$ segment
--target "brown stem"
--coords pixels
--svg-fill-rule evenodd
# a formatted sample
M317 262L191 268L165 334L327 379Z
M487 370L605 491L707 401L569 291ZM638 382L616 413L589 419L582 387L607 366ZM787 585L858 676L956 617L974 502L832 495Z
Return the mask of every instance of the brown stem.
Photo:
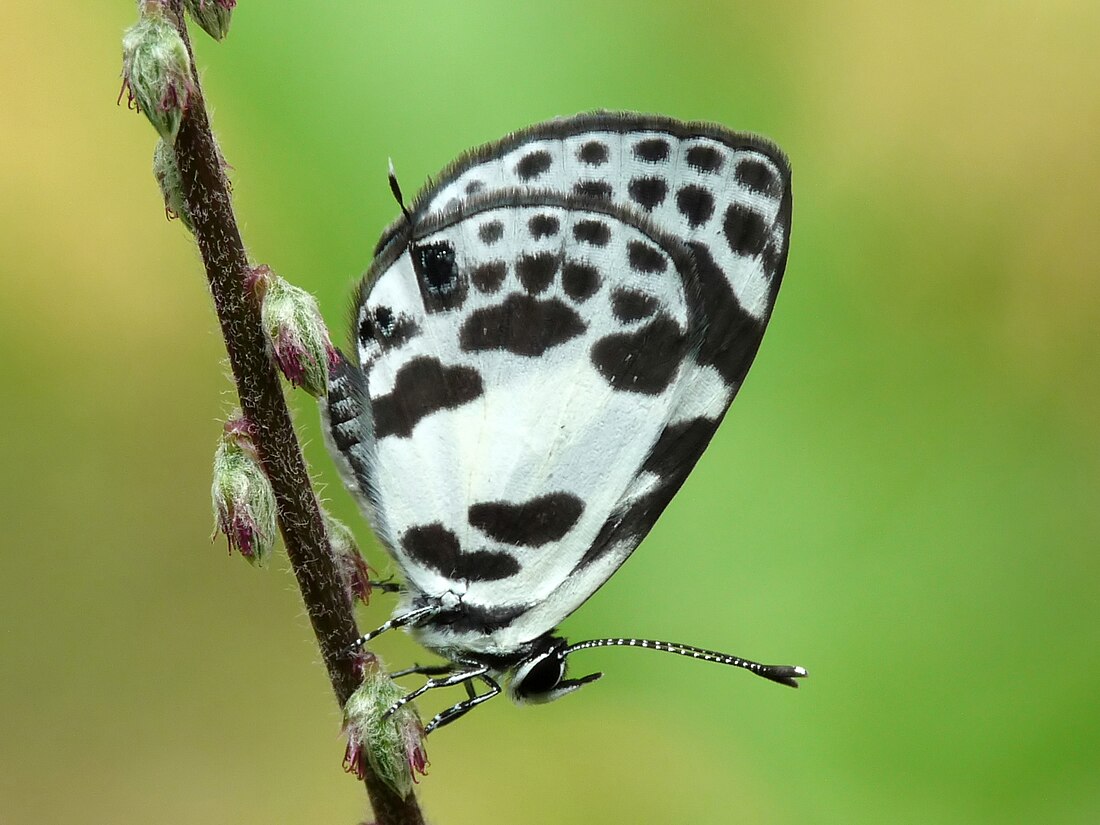
M195 88L175 143L175 154L182 181L183 194L207 274L243 413L252 426L252 437L277 499L280 530L340 708L359 685L349 651L358 634L350 602L334 561L318 505L261 324L259 304L247 283L248 259L235 218L219 151L211 131L180 0L170 0L177 27L191 55L191 70ZM366 766L365 784L378 825L422 825L423 819L413 794L403 801Z

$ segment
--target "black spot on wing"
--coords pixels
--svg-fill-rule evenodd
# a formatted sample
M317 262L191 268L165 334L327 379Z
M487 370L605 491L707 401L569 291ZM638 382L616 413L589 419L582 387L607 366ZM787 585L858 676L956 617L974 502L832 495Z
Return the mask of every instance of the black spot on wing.
M661 393L670 386L685 355L686 341L684 332L669 316L661 315L635 331L609 335L597 341L592 347L591 360L596 369L615 390L655 395Z
M507 264L501 260L485 262L477 266L471 273L471 282L480 292L490 294L499 290L507 274Z
M608 161L609 153L607 145L599 141L592 140L585 143L580 147L577 153L578 160L590 166L600 166Z
M584 180L575 184L573 188L574 193L580 196L584 196L606 201L612 200L613 191L611 185L607 182L595 180Z
M609 243L611 235L610 227L601 220L578 220L573 229L573 237L579 242L586 243L603 248Z
M721 152L714 147L703 145L689 148L686 153L686 160L689 166L701 172L716 173L720 171L723 165L723 158Z
M414 245L410 250L413 264L425 309L430 313L460 308L464 303L467 292L466 280L459 273L453 243L444 240L431 243Z
M375 341L385 350L399 347L419 334L420 328L412 319L405 315L396 315L389 307L381 306L370 312L364 314L360 322L358 331L360 344L365 345L370 341Z
M628 194L633 201L648 211L650 211L661 204L665 199L667 192L667 182L661 177L642 177L632 179L628 186Z
M693 184L684 186L677 194L677 207L679 211L688 221L690 228L695 229L705 224L713 214L715 206L714 199L710 192L702 187Z
M500 304L482 308L472 312L460 329L459 338L462 350L468 352L492 350L503 350L518 355L535 357L582 334L586 328L585 323L573 309L557 298L542 300L526 295L512 294Z
M472 195L481 191L485 188L485 184L481 180L471 180L465 185L464 190L467 195Z
M516 264L516 274L526 291L533 295L541 293L549 287L560 265L560 255L549 252L542 252L532 255L524 255L519 258Z
M627 246L629 264L631 268L638 272L648 274L664 272L668 266L664 255L655 246L639 241L630 241Z
M582 262L572 261L566 261L563 266L562 275L562 287L568 297L579 303L584 302L598 291L601 281L598 269L594 265Z
M545 495L522 502L495 501L474 504L468 508L469 523L497 541L517 546L538 547L550 542L560 540L574 527L584 510L584 503L576 496L562 491Z
M735 172L735 177L739 183L751 190L763 193L774 194L778 182L770 167L765 162L754 159L745 159L738 163Z
M503 234L503 226L500 220L492 220L481 225L478 230L479 237L484 244L491 245L499 241Z
M611 295L613 313L621 322L634 322L652 316L658 308L659 303L656 297L635 290L624 288L618 288Z
M729 248L736 254L751 257L760 254L766 241L766 228L764 216L745 205L734 202L726 210L723 228Z
M643 161L653 163L667 160L669 156L669 144L667 140L660 138L649 138L639 142L634 146L633 151L636 158Z
M519 563L507 553L482 550L474 551L463 551L457 536L439 522L407 529L401 538L401 549L410 559L452 580L481 581L497 581L516 574L520 569Z
M551 237L558 233L560 226L560 222L556 216L540 214L531 217L528 223L529 231L533 238L537 240L546 237Z
M481 396L484 390L480 374L475 369L464 366L446 366L436 358L421 356L406 363L398 370L392 391L373 399L371 405L374 417L375 435L380 439L387 436L408 437L419 422L437 411L456 408Z
M547 150L537 150L526 155L516 164L515 171L518 177L525 182L537 177L549 169L553 159Z

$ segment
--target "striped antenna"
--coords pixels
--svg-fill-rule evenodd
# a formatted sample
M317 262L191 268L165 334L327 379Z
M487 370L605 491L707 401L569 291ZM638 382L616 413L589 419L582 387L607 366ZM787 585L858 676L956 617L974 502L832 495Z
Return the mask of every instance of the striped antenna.
M630 647L651 649L742 668L769 680L795 688L800 685L794 680L808 676L806 669L799 666L777 665L766 665L723 653L680 644L651 640L628 638L608 638L581 642L570 646L561 653L562 657L579 650L603 647Z

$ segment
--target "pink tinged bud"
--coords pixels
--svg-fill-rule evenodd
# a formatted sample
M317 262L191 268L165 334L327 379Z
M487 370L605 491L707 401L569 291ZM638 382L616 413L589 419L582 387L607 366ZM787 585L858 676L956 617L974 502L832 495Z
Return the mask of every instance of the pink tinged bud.
M236 5L236 0L185 0L186 9L190 15L210 36L219 41L225 37L229 28L232 11Z
M369 569L359 550L352 533L348 527L323 511L326 530L333 553L335 563L350 601L358 600L368 605L371 590Z
M344 759L344 769L362 779L364 764L369 764L376 774L403 798L407 797L420 776L426 775L426 769L429 765L424 744L424 731L418 715L412 703L405 704L388 718L384 718L385 713L403 694L403 690L377 668L368 669L363 683L344 706L344 730L348 738Z
M263 565L271 554L277 533L276 508L274 493L258 459L250 436L248 423L238 415L228 421L214 457L212 499L216 524L215 535L219 531L226 535L230 553L235 549L250 563Z
M424 740L425 735L423 726L417 717L415 725L408 724L401 728L403 742L405 749L406 761L409 767L410 776L415 784L419 783L418 776L427 776L427 769L430 765L427 756Z
M188 52L163 3L148 0L141 4L141 18L123 36L123 91L128 94L128 105L144 113L161 136L169 142L173 142L194 91Z
M324 395L327 390L329 365L338 357L330 339L316 301L312 295L273 273L268 267L261 266L253 269L248 277L252 287L261 301L261 319L276 361L287 380L316 397Z

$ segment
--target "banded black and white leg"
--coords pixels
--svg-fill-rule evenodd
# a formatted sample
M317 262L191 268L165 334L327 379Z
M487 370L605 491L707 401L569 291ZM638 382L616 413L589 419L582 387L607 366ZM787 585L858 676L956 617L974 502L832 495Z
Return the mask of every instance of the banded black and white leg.
M478 705L498 695L501 691L499 684L492 678L485 674L481 674L478 678L489 687L489 692L477 696L474 690L472 681L467 681L466 686L469 698L439 713L426 725L425 730L426 735L439 728L456 720Z
M385 712L383 718L387 719L406 704L418 698L429 690L462 684L466 684L468 693L472 692L471 680L485 677L488 671L487 665L477 665L468 668L456 670L450 668L441 678L431 677L420 687L407 693L391 705ZM475 696L466 701L474 701Z
M440 679L432 678L418 689L407 694L392 705L384 714L384 718L388 718L401 707L432 689L462 684L466 690L468 698L437 714L425 727L426 734L459 718L476 706L498 695L501 691L499 684L487 674L488 668L482 665L462 670L455 671L452 666L442 665L423 666L417 665L391 674L391 679L414 674L447 677ZM479 680L485 683L489 689L486 693L478 695L474 687L474 680Z
M369 642L380 635L392 629L413 625L438 611L438 607L430 605L404 613L389 620L374 630L358 638L352 645L352 652L356 651Z
M395 680L410 675L438 676L448 674L454 671L454 666L449 664L431 665L423 665L415 664L407 668L392 672L388 674L389 678Z

